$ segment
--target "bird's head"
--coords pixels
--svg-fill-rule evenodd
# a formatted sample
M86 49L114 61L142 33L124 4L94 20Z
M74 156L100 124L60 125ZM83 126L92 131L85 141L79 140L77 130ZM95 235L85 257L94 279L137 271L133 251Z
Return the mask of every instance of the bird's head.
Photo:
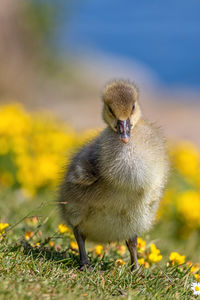
M107 84L103 92L103 100L104 104L103 111L103 118L106 123L110 126L112 130L119 134L121 141L128 144L131 135L131 131L134 127L140 118L141 114L140 109L138 103L138 90L133 84L128 81L120 80L114 80Z

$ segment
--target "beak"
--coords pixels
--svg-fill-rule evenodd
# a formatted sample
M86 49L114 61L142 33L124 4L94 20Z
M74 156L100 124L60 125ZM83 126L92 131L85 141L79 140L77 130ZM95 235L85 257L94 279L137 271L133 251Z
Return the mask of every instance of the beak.
M118 120L117 123L117 131L123 143L127 144L130 138L130 120L128 119L124 121Z

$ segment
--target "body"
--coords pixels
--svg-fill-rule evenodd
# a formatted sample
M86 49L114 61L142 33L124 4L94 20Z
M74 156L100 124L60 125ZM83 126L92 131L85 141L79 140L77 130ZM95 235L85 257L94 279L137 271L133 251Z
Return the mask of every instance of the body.
M82 148L73 158L68 168L60 190L60 205L63 218L70 227L83 237L95 241L102 242L127 241L147 231L152 225L166 181L168 172L168 162L165 147L165 143L159 130L141 117L139 112L139 116L135 116L136 121L127 140L126 132L122 130L121 139L113 128L116 125L106 127L99 136ZM62 203L66 200L66 204Z

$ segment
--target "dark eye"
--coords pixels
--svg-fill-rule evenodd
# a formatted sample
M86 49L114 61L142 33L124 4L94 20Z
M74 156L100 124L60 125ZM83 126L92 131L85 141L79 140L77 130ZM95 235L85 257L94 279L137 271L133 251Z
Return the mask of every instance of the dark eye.
M115 116L111 108L110 107L109 105L108 107L109 111L115 118Z
M132 108L131 114L132 112L133 114L133 112L135 108L135 103Z

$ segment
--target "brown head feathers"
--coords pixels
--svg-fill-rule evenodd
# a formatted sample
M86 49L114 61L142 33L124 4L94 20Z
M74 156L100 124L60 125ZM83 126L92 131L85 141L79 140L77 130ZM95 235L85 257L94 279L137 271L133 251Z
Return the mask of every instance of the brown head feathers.
M113 111L122 113L127 114L131 111L133 106L137 100L138 96L138 91L135 85L128 81L122 80L113 80L106 85L103 92L103 97L104 103L108 105Z

